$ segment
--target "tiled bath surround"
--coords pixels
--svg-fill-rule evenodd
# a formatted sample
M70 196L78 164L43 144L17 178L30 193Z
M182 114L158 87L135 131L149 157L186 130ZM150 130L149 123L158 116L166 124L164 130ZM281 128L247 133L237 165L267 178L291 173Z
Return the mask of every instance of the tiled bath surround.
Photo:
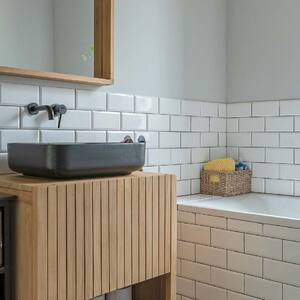
M300 100L288 100L286 101L276 101L228 104L227 107L227 154L236 159L241 159L251 164L253 172L253 183L252 190L256 192L269 193L300 196Z
M201 164L210 159L226 156L226 104L172 99L103 93L99 90L81 90L14 84L3 82L0 87L0 173L8 173L7 160L7 142L88 142L121 141L125 135L129 135L136 139L141 134L145 136L147 141L146 166L145 170L176 173L178 181L178 194L183 195L199 193L200 189L199 182ZM67 114L63 116L61 129L57 130L57 121L48 121L46 112L33 117L28 115L23 107L31 102L43 104L64 103L69 109Z
M178 205L178 235L177 300L256 300L260 299L267 300L292 300L300 299L300 229L258 223L202 214L191 207L187 208Z

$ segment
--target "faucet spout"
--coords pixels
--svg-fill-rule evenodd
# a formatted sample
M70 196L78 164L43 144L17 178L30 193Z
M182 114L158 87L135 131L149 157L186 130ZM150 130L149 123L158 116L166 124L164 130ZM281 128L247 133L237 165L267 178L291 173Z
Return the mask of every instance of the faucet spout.
M35 115L39 113L41 111L47 111L48 115L48 119L50 120L54 120L54 115L52 107L48 105L44 105L40 106L36 103L31 103L27 106L28 112L31 115Z

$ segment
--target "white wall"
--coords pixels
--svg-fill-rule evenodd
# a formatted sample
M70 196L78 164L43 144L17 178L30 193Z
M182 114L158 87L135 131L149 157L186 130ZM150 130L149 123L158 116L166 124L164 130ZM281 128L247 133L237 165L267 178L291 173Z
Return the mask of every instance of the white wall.
M254 100L287 99L296 98L300 98L300 56L299 52L300 44L299 34L300 22L300 0L228 0L228 98L228 102L236 102Z
M225 101L226 91L225 81L226 71L226 0L190 0L186 1L178 0L116 0L115 77L115 85L105 90L131 94L152 95L158 95L166 97L185 98L218 101Z

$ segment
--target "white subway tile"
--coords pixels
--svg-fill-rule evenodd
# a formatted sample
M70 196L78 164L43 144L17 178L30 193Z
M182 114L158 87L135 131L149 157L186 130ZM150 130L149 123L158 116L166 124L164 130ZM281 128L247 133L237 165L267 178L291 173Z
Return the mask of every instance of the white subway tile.
M190 117L184 116L171 116L171 131L190 131L191 127Z
M181 295L186 296L191 298L195 298L195 282L194 280L190 280L177 276L177 293L179 293Z
M26 105L32 102L40 103L39 102L39 89L37 86L25 85L17 84L5 83L1 83L1 103L3 104L14 105L19 105L21 106Z
M287 285L283 285L283 300L299 300L300 298L300 288L299 288L292 286Z
M8 160L7 153L0 153L0 174L5 174L12 173L12 170L10 170L8 164Z
M261 147L278 147L279 145L279 134L277 133L253 133L252 136L252 146Z
M295 196L300 196L300 181L295 181L294 184L295 191L293 192L295 192Z
M239 160L239 148L235 147L228 147L227 145L226 149L227 157L229 157L235 160Z
M228 252L228 269L242 273L243 273L260 277L262 277L262 257L259 257L240 253L229 251Z
M228 133L227 136L227 146L242 147L243 147L251 146L251 133Z
M218 288L210 285L197 282L196 283L196 299L198 299L203 300L201 299L210 300L227 300L227 293L225 289ZM184 299L187 300L189 299Z
M172 149L171 152L171 159L172 163L177 164L182 164L191 163L191 153L190 149Z
M125 130L146 130L147 123L146 120L146 116L145 114L129 113L122 113L122 129Z
M264 162L265 158L265 149L263 148L240 148L240 150L239 155L241 160L249 162Z
M196 260L197 262L212 266L220 267L222 268L226 268L226 260L227 262L226 254L226 250L211 247L200 245L196 245Z
M157 114L159 111L158 98L150 97L145 97L137 96L135 99L135 111L141 113L152 113Z
M75 142L75 133L72 131L51 130L44 130L42 131L41 132L41 142L44 143L70 143Z
M160 148L180 148L180 133L172 132L160 132Z
M300 264L300 244L299 242L283 241L283 260L289 262L293 263Z
M177 257L181 259L187 259L185 260L195 261L195 254L196 246L195 244L181 241L178 241L177 244ZM194 279L193 277L192 279Z
M41 90L41 103L44 104L48 105L57 104L62 104L66 105L67 109L74 108L75 108L75 90L71 89L62 88L48 87L42 87Z
M191 131L204 132L208 132L209 130L209 118L201 117L192 117L191 120Z
M3 128L18 128L19 126L19 108L16 107L0 106L0 127Z
M293 181L283 180L270 179L266 179L266 193L276 194L289 195L293 195L294 191L294 183Z
M187 224L182 223L181 226L181 238L184 242L185 241L198 244L209 245L210 243L210 228L197 225Z
M274 260L264 259L264 276L266 279L270 279L276 281L293 285L300 287L300 267L299 265L282 262L276 261Z
M227 107L227 117L250 117L251 115L251 103L234 103L232 104L228 104Z
M143 135L146 141L146 148L158 148L159 142L158 144L159 139L158 132L142 131L137 131L139 132L135 132L135 141L138 141L138 138Z
M70 110L62 117L61 124L61 128L64 129L91 129L92 122L91 119L91 112L87 111L78 111ZM58 122L56 119L55 121L56 127Z
M80 143L93 143L106 142L106 132L104 131L80 131L76 132L76 141Z
M280 133L280 147L289 147L293 148L296 147L300 147L300 133Z
M270 118L266 118L266 131L272 131L276 132L281 131L293 131L294 127L294 122L293 117L274 117Z
M228 219L227 226L228 226L228 230L243 232L247 233L262 234L263 232L263 228L262 224L251 222L239 220L232 219Z
M300 165L280 165L280 178L283 179L300 180Z
M300 149L294 149L295 153L295 164L300 164ZM291 161L287 162L292 164L293 163L292 159ZM293 151L293 149L288 149L291 151Z
M239 131L242 132L247 132L264 131L264 118L241 118L239 121Z
M160 172L166 174L175 174L177 179L177 180L181 179L181 175L180 170L181 169L180 165L167 165L165 166L160 166L159 169Z
M7 151L7 144L10 143L38 143L39 139L39 135L38 131L32 130L2 130L1 133L1 150L3 151Z
M265 179L261 178L253 178L252 176L251 191L253 192L260 193L264 193L265 191Z
M223 248L238 251L243 251L244 247L244 235L241 233L212 228L211 231L211 245L219 248Z
M254 177L263 178L279 178L279 165L275 164L256 163L253 163L252 168L253 175Z
M228 299L226 300L260 300L256 298L255 298L242 294L236 293L229 291L228 292Z
M281 260L282 258L282 241L278 239L271 238L253 235L246 234L245 237L245 252L249 254L276 259Z
M280 101L280 115L300 115L300 100L290 100L288 101Z
M195 180L191 180L191 193L194 194L199 194L200 192L200 180L198 179L193 179Z
M181 273L183 277L205 283L210 283L210 267L208 266L197 263L184 260L182 260L181 267Z
M170 163L170 150L168 149L149 149L148 154L148 161L149 165L161 165L165 164L166 165Z
M245 292L248 296L249 295L267 300L282 300L282 285L279 283L263 279L256 277L246 275L245 278Z
M214 117L218 117L218 104L216 103L205 102L201 102L201 115L203 116Z
M200 133L181 133L181 147L185 148L190 147L188 148L193 148L200 147L201 145L201 138Z
M226 158L226 147L217 147L215 148L210 148L210 160Z
M275 163L293 163L294 159L293 149L272 148L267 148L266 151L266 162Z
M126 136L130 136L133 140L134 138L134 133L130 131L108 131L107 134L107 141L110 142L119 142L123 141ZM147 151L146 154L147 156Z
M29 114L27 109L23 108L21 108L21 126L22 128L31 129L35 129L33 128L40 129L56 129L58 126L58 121L57 119L53 120L49 120L47 112L41 112L35 115L31 115ZM64 114L63 118L66 116Z
M186 179L199 179L200 177L200 173L202 166L199 164L185 164L181 166L181 179L185 180Z
M184 180L180 181L177 181L177 196L179 196L190 195L191 193L191 185L189 180Z
M226 270L213 267L211 269L211 283L216 286L235 291L239 292L243 292L244 290L244 275L242 274Z
M207 162L209 159L209 154L210 156L209 149L210 148L193 148L192 151L192 163Z
M163 98L161 98L160 101L160 113L163 114L180 115L181 113L181 101L177 99Z
M98 129L105 130L103 129L114 130L120 130L121 120L120 113L104 112L94 112L93 115L93 127L94 129Z
M226 132L226 119L222 118L211 118L210 121L210 131L213 132Z
M188 223L191 224L195 224L195 217L196 219L195 213L187 212L178 210L177 212L178 222Z
M279 114L279 102L277 101L264 101L262 102L254 102L253 104L252 111L253 109L252 114L254 116L278 116Z
M201 115L201 103L202 102L196 101L185 100L181 102L182 115L199 116Z
M201 133L201 146L206 147L214 147L218 146L218 134L216 133Z
M196 217L196 224L205 226L218 228L225 229L226 229L226 218L214 216L205 215L201 214L197 214Z
M219 133L219 146L222 147L226 147L227 145L227 134L225 133Z
M100 92L97 90L78 90L76 91L77 99L77 107L78 109L95 110L101 110L105 111L106 109L106 100L107 96L105 92Z
M221 117L222 117L226 118L227 116L227 104L219 104L219 112L218 116Z
M169 131L170 127L170 121L169 116L165 115L158 115L152 114L154 115L148 115L148 130L163 131Z
M300 131L300 117L295 117L295 131Z
M158 173L159 171L158 166L151 166L149 167L143 167L143 172L150 173Z
M237 118L233 118L231 119L227 119L227 132L238 132L239 128L239 119Z
M282 226L266 225L268 224L264 225L264 235L266 236L273 237L281 239L296 241L300 242L300 229L284 227Z
M134 97L130 95L118 94L108 94L108 109L109 111L126 112L133 112L134 110Z

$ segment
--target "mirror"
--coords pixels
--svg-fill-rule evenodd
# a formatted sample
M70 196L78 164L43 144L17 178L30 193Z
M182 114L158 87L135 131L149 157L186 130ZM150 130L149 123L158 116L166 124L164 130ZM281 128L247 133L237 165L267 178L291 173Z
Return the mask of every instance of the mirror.
M108 84L112 82L112 44L113 0L0 0L0 74L15 75L30 77L70 81L82 81L82 83L91 83Z

